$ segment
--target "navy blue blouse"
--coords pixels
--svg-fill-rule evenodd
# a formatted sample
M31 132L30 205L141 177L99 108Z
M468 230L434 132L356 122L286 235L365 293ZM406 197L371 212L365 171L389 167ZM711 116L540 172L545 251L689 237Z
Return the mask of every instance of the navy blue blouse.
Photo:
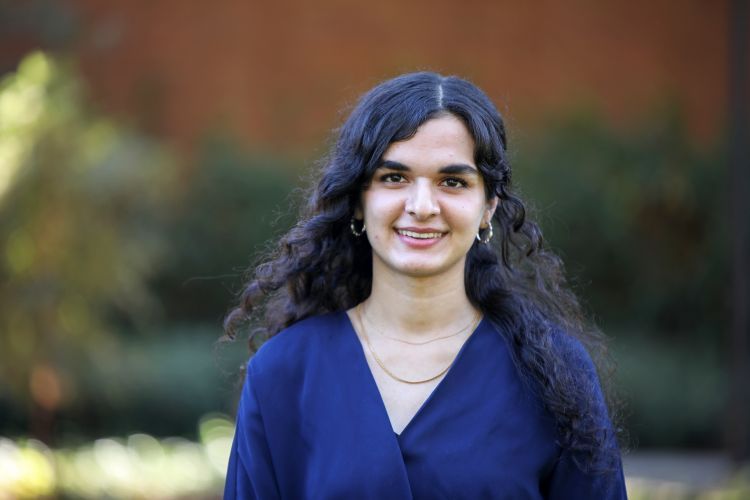
M394 432L360 342L345 311L303 319L267 341L250 360L238 410L236 434L231 450L224 499L480 499L626 499L625 484L619 462L614 472L585 474L556 443L554 421L520 379L505 341L488 319L484 318L462 348L449 371L399 436ZM602 402L602 417L609 423Z

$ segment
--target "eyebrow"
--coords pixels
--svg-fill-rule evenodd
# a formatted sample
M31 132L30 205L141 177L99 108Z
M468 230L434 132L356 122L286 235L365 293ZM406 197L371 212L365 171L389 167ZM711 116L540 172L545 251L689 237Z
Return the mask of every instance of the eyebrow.
M467 164L459 163L455 164L451 164L441 167L438 172L442 174L469 174L478 175L478 170L474 167ZM403 172L411 171L411 168L406 165L399 162L388 160L382 160L378 168L386 168L392 170Z

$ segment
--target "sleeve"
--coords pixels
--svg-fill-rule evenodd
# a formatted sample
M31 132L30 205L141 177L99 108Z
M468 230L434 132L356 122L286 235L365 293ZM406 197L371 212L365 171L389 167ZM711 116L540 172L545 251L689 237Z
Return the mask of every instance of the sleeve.
M548 498L552 500L586 499L609 500L627 499L626 489L622 467L620 460L612 469L602 472L583 472L576 464L568 452L563 452L552 473L548 489L549 493Z
M249 362L245 381L240 400L237 417L235 434L230 454L224 492L224 499L258 499L263 500L280 498L276 478L259 403L253 385L253 364Z
M577 465L571 450L563 450L554 466L548 481L548 498L552 500L584 499L613 500L627 499L626 486L616 437L594 364L583 346L577 341L573 341L568 337L564 342L565 357L575 368L578 382L586 387L587 391L592 397L590 401L588 415L600 432L602 446L610 451L607 457L592 466L590 471L584 471Z

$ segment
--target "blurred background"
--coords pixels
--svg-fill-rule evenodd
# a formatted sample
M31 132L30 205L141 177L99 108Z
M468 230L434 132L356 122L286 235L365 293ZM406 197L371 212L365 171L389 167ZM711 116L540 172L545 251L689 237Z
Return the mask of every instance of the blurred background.
M749 247L748 69L750 65L747 0L589 0L518 2L432 0L364 2L339 1L29 0L0 3L0 497L214 498L220 495L238 391L238 370L248 354L245 341L219 345L221 322L256 255L294 220L295 189L304 186L310 167L327 152L334 131L360 94L382 80L407 71L432 70L469 78L490 95L508 121L516 185L543 227L548 244L563 256L572 283L601 328L611 337L618 389L628 403L623 422L631 438L625 460L631 498L750 498Z

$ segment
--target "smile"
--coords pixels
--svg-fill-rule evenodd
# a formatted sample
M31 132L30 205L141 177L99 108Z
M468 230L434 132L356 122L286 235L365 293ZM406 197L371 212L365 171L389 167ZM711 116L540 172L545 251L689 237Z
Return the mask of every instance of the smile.
M396 230L399 235L406 236L411 238L420 239L434 239L441 238L445 233L436 232L422 233L406 230L398 229Z

